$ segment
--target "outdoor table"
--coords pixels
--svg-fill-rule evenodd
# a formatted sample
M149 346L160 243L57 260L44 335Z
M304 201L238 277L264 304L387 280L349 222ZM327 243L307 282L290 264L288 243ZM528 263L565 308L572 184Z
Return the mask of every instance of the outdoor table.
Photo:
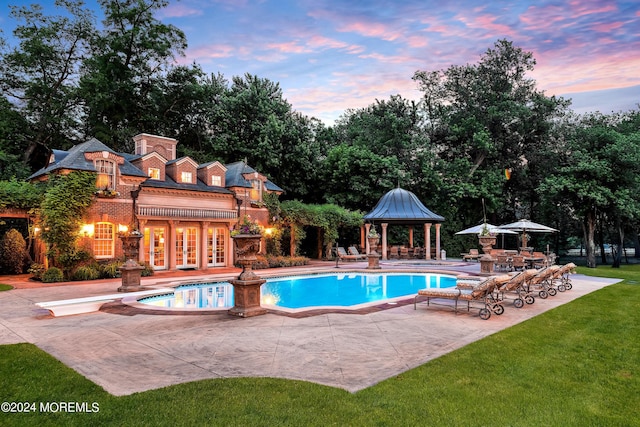
M543 261L546 259L543 257L524 257L524 261L527 263L527 267L532 269L536 262Z

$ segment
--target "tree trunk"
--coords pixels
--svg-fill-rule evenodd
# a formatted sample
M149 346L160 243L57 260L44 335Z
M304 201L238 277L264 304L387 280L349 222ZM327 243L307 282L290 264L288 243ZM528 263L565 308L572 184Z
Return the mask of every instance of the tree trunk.
M595 247L595 243L594 239L595 231L595 225L596 221L595 217L595 213L593 210L589 210L586 215L584 219L583 229L586 251L586 266L590 268L596 268Z
M624 239L624 231L619 218L616 220L617 224L618 232L616 245L616 250L613 256L612 268L619 268L621 264L622 254L624 247L623 243Z
M604 239L603 224L604 222L601 214L601 217L599 221L597 221L598 231L598 239L600 248L601 262L603 265L607 265L608 263L607 261L605 248L604 243Z
M638 237L638 233L633 229L632 228L631 234L631 238L633 242L634 250L634 258L640 258L640 240Z
M317 259L321 260L323 258L324 250L323 252L324 244L323 245L324 238L324 233L322 228L321 227L317 227Z
M295 235L296 237L296 232L295 225L291 225L290 228L290 256L296 256L296 240Z

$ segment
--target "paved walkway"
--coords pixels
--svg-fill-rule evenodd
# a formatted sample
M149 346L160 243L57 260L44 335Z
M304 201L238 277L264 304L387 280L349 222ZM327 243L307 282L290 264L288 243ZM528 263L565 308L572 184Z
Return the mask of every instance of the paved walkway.
M363 314L327 313L310 317L296 318L272 313L252 318L238 318L224 314L194 315L125 315L102 311L88 314L54 318L33 304L37 302L114 293L120 283L116 280L34 287L23 279L13 283L18 289L0 293L0 344L31 342L115 395L125 395L185 382L211 378L240 377L276 377L309 381L345 389L354 392L418 366L430 360L617 281L574 275L572 290L518 309L507 303L505 313L483 322L478 316L478 310L456 314L450 308L419 303L416 311L411 304L399 305L395 308ZM400 263L383 263L383 268L413 268L470 273L478 272L478 264L455 262L412 265ZM143 285L160 285L179 280L202 279L200 275L182 272L190 277L167 273L143 279ZM338 271L365 267L363 263L341 264L337 270L330 262L309 267L304 271L323 269ZM0 277L0 283L12 283L9 277ZM224 275L237 274L236 270L228 270ZM207 271L205 277L219 277Z

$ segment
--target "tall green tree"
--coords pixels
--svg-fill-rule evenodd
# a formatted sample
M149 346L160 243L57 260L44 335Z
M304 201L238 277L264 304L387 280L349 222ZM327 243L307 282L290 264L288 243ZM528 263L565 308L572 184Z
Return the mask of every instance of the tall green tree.
M12 178L22 179L28 177L31 171L24 160L25 147L28 147L33 138L29 124L25 117L4 97L0 97L0 180L8 180Z
M44 15L41 5L35 4L28 6L10 6L11 10L10 16L20 22L14 31L14 36L18 41L18 45L3 52L0 61L0 87L9 101L17 108L28 122L29 134L31 144L22 148L32 160L33 169L41 167L46 159L46 146L64 147L69 145L69 138L75 137L81 119L77 86L82 58L87 54L89 35L94 32L94 18L91 12L85 8L82 0L56 0L55 5L60 12L56 15Z
M91 54L85 62L80 87L85 103L86 114L85 133L94 136L117 150L133 151L131 136L141 132L153 132L156 111L151 102L151 92L164 77L174 59L183 52L187 45L185 34L174 26L161 23L153 14L168 5L168 0L98 0L105 16L102 30L91 39Z
M426 130L440 161L443 192L449 195L448 207L454 216L462 218L469 224L482 218L481 207L484 198L489 212L503 212L505 216L514 217L518 205L525 210L518 214L530 216L535 205L539 202L533 181L542 179L541 166L551 159L536 158L535 154L545 145L554 119L563 115L568 103L560 98L548 97L536 89L534 80L527 77L527 72L533 70L536 62L531 53L516 47L508 40L499 40L482 55L478 63L451 67L445 70L416 72L413 77L423 94L423 108L427 118ZM511 181L505 180L505 170L511 170Z
M540 185L539 191L555 200L562 200L571 212L582 222L588 267L596 267L596 234L599 220L613 226L615 243L620 246L624 241L625 226L633 225L637 226L640 215L640 197L637 193L640 183L640 131L628 127L628 118L615 115L590 114L580 118L567 132L564 150L560 153L561 167ZM619 267L621 251L619 247L618 256L613 265Z
M423 128L423 117L416 104L396 95L386 100L379 100L367 107L355 110L348 110L339 120L334 128L336 143L329 151L322 167L327 201L340 204L352 209L370 210L384 193L399 185L421 196L425 195L425 188L429 188L433 182L434 174L431 168L434 161L434 154L426 133Z

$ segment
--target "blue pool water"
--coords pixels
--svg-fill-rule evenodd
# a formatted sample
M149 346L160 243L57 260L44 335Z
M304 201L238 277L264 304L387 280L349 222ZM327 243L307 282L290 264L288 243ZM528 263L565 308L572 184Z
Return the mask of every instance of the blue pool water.
M445 288L455 286L457 278L448 275L425 273L355 273L351 274L327 274L289 277L269 279L261 288L261 303L291 309L330 306L344 307L379 301L416 294L419 289L432 288ZM159 307L203 309L233 307L233 287L228 283L217 283L185 285L175 288L174 294L163 295L140 299L141 303Z

